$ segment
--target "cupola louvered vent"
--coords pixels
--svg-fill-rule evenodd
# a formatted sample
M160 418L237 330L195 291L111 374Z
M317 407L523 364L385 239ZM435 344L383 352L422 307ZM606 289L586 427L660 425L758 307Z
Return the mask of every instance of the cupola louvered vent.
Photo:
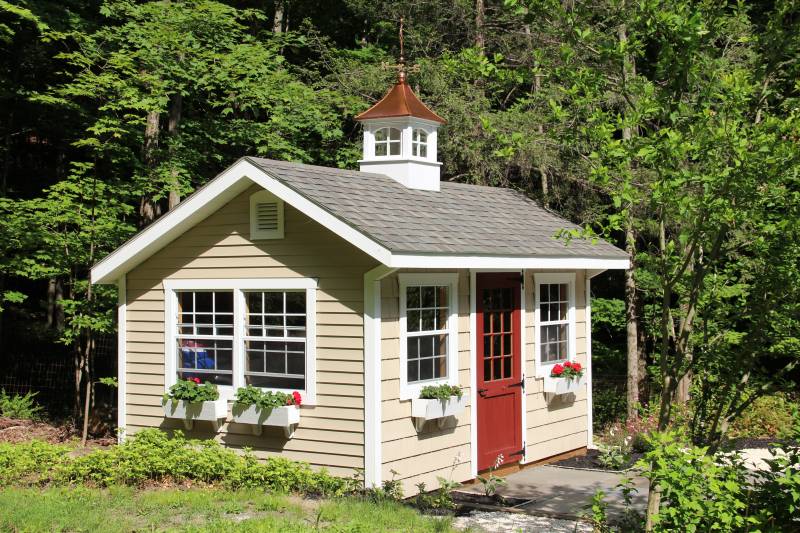
M283 202L273 195L266 191L261 191L250 196L250 224L251 240L270 239L278 239L283 238L284 234L283 227Z

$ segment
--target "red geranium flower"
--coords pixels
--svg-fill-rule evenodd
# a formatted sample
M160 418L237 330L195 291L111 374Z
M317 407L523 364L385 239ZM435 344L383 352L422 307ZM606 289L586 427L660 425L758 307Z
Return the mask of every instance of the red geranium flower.
M564 363L564 367L567 368L568 368L572 367L572 363L569 361L568 361Z
M576 362L572 365L572 369L576 372L581 372L582 368L581 364Z
M295 391L292 394L292 398L294 406L295 405L300 406L302 402L301 394L299 392Z
M201 382L200 378L196 377L191 377L193 378L189 378L189 380L197 384L200 384Z
M564 367L560 364L557 364L552 368L551 375L556 376L562 375L564 371Z

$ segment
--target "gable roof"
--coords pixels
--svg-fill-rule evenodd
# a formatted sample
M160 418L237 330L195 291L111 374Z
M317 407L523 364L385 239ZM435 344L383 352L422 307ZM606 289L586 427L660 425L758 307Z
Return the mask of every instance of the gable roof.
M91 274L93 283L113 283L120 277L252 185L256 183L385 265L395 268L531 268L616 269L629 267L626 252L602 240L595 243L577 239L567 245L553 236L561 229L577 229L575 225L544 209L521 193L507 189L442 182L440 192L408 189L385 175L246 157L237 162L93 267Z
M372 119L403 117L410 116L440 123L447 123L444 119L435 113L422 103L414 93L404 78L401 78L382 99L367 110L354 118L360 121Z

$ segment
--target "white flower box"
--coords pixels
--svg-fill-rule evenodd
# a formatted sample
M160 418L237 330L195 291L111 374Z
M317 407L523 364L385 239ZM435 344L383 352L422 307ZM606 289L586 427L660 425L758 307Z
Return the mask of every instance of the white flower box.
M425 423L430 420L437 420L437 424L439 428L443 428L446 417L457 415L464 411L466 407L466 396L462 395L461 397L451 396L448 400L412 398L412 416L415 420L415 425L418 432L420 431Z
M262 409L254 405L245 406L234 403L232 411L233 417L233 422L252 425L252 430L255 435L260 435L262 431L263 426L274 426L283 428L287 439L292 438L294 431L300 420L300 412L299 407L295 405L276 407L269 409Z
M560 395L572 393L577 393L577 391L585 385L586 379L584 375L578 378L555 377L549 376L545 376L544 379L543 391L547 393L551 393L556 395Z
M162 404L166 418L182 419L186 430L191 430L195 421L210 421L214 425L215 431L219 428L219 420L227 418L227 400L221 399L211 401L195 402L191 403L184 400L165 399Z

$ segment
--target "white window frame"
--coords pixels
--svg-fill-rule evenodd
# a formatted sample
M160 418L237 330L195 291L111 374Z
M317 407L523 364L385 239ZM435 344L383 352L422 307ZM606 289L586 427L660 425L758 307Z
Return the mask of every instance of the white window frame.
M244 348L245 326L244 315L246 307L245 291L306 291L306 345L305 390L300 390L304 404L314 405L316 401L316 293L318 281L312 278L267 278L262 279L169 279L163 280L165 307L165 393L177 380L177 329L178 291L219 291L232 290L234 294L233 386L218 386L220 398L232 400L237 389L244 386L245 352ZM291 393L295 389L264 389Z
M404 144L403 140L404 136L404 127L397 125L383 125L375 128L373 135L373 156L377 159L381 159L398 158L404 156ZM377 155L377 146L380 144L385 144L387 151L386 155ZM377 140L377 133L385 129L387 132L387 140ZM391 140L391 129L397 130L399 133L399 140ZM391 154L391 145L397 143L399 147L399 154Z
M430 134L427 129L417 126L413 126L411 129L411 156L415 158L426 160L429 159L429 144ZM414 140L414 133L421 132L425 134L425 141ZM425 156L419 155L422 147L425 147L426 154ZM414 153L416 147L417 154Z
M427 386L445 384L455 385L459 383L458 322L459 318L458 307L458 273L402 273L398 274L399 282L399 298L400 302L399 313L400 345L400 400L418 398L422 388ZM407 374L407 363L408 359L407 348L407 328L406 289L410 286L447 286L449 295L449 308L447 332L448 336L446 362L447 376L442 378L413 383L408 383Z
M536 376L540 377L549 376L552 369L556 364L569 360L576 360L576 323L575 290L576 277L575 273L534 273L534 280L534 326ZM540 312L540 286L544 284L564 284L568 284L568 308L567 319L568 323L567 342L567 359L543 363L542 358L541 327L551 322L542 323Z
M251 194L249 199L250 207L249 215L250 225L250 240L272 240L284 238L284 202L279 198L268 191L263 190ZM258 229L257 210L258 203L267 203L272 202L277 203L277 228L274 230L262 230Z

